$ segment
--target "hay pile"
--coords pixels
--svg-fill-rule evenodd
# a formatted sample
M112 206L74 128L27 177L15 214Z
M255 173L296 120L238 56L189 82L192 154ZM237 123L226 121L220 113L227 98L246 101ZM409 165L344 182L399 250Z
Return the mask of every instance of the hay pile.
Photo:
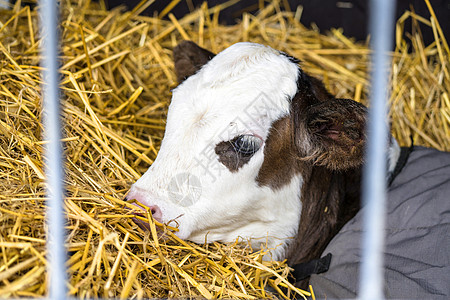
M163 135L166 113L170 98L170 89L176 86L170 51L181 39L190 39L202 46L217 52L236 42L249 41L267 44L301 59L305 70L322 79L333 94L366 102L368 87L368 61L370 52L366 45L354 43L338 29L324 35L300 25L301 7L282 13L279 2L261 3L260 12L255 16L244 13L241 24L224 27L217 22L221 9L235 1L211 9L206 4L178 21L170 12L171 4L157 17L138 16L147 5L145 0L131 12L114 9L110 11L88 1L67 1L62 1L61 29L63 109L67 196L66 200L70 281L69 286L70 295L82 298L113 297L129 298L178 297L187 296L252 298L275 297L263 287L270 286L284 297L303 297L310 294L292 287L286 279L289 270L285 262L262 262L263 252L254 252L246 245L223 245L218 243L202 245L181 241L162 225L169 238L165 241L157 239L155 233L144 232L132 222L128 204L121 201L128 188L145 171L155 158ZM0 12L0 297L41 296L46 294L45 206L42 147L46 142L42 140L39 53L38 18L36 10L20 6L20 0L12 10ZM397 48L393 55L391 112L394 134L401 144L408 145L411 133L416 143L450 151L449 49L436 19L427 20L407 11L397 24ZM430 45L423 45L419 30L408 36L413 46L409 50L402 34L404 21L409 18L432 27L436 40ZM170 20L161 20L166 14Z

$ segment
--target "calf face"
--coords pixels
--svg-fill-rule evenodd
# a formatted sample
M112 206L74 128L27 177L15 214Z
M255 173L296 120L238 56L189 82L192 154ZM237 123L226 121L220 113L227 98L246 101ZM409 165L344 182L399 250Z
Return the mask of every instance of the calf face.
M290 239L300 235L311 240L307 247L322 248L327 241L321 235L327 235L348 218L336 217L343 209L333 208L350 201L349 216L356 208L357 197L341 201L349 192L341 186L351 184L342 178L355 177L361 164L364 141L365 107L351 100L333 98L318 80L310 77L301 70L296 59L266 46L250 43L237 43L216 55L190 42L183 42L174 49L175 68L180 85L175 89L169 109L165 134L158 156L150 168L130 189L126 199L135 199L151 208L154 218L165 223L178 226L178 237L200 243L216 241L231 242L238 238L249 239L257 249L262 242L272 249L273 259L282 259L290 254L296 262L310 256L306 254L292 256L288 245L302 246L302 239ZM319 225L319 215L334 214L328 223ZM310 233L307 228L316 229Z

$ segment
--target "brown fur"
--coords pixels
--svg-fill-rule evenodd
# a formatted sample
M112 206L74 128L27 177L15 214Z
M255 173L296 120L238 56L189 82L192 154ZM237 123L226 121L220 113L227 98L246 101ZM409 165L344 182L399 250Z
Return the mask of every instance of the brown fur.
M190 76L194 74L205 64L211 59L215 56L215 54L205 49L200 47L196 44L190 41L183 41L175 47L173 51L173 57L175 65L175 69L178 83L182 82Z
M264 186L269 186L273 189L278 189L289 183L292 177L301 171L295 150L294 144L291 138L292 130L292 123L289 117L285 117L273 123L266 141L264 153L264 161L260 169L256 179L259 185Z
M217 144L215 148L215 152L218 156L221 163L225 166L232 172L236 172L244 165L250 161L251 156L246 156L236 152L234 148L234 142L236 139L229 141L224 141Z

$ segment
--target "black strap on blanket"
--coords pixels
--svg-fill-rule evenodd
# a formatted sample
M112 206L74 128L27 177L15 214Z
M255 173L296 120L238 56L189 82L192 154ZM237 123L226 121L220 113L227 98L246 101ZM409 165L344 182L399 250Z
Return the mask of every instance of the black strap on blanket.
M388 187L392 184L397 175L401 172L403 168L406 164L410 154L414 149L414 143L412 137L411 138L411 146L409 147L401 147L401 150L399 158L395 167L389 178L387 183Z
M330 264L332 255L333 254L329 253L323 257L319 259L315 259L308 262L302 263L297 264L293 266L293 270L292 274L296 281L300 281L307 278L313 274L319 274L328 271Z

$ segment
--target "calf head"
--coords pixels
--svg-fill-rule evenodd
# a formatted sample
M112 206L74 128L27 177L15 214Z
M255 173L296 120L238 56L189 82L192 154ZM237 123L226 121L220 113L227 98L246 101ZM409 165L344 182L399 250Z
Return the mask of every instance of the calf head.
M273 249L271 253L274 259L282 259L290 255L295 262L304 259L310 254L293 255L288 245L302 246L302 239L291 240L296 236L312 239L307 229L311 228L315 237L306 245L320 247L325 241L318 241L321 232L329 231L329 226L315 234L314 229L320 214L334 211L329 203L346 193L337 187L343 174L356 171L362 164L366 107L351 100L334 98L326 90L320 81L309 76L301 70L296 59L266 46L250 43L237 43L216 55L190 42L183 42L174 49L175 68L180 85L174 89L168 113L166 131L157 158L146 173L131 187L126 199L135 199L151 208L154 218L165 223L178 226L178 237L200 243L216 241L229 242L238 238L249 239L256 248L262 243ZM336 217L331 223L339 224Z

